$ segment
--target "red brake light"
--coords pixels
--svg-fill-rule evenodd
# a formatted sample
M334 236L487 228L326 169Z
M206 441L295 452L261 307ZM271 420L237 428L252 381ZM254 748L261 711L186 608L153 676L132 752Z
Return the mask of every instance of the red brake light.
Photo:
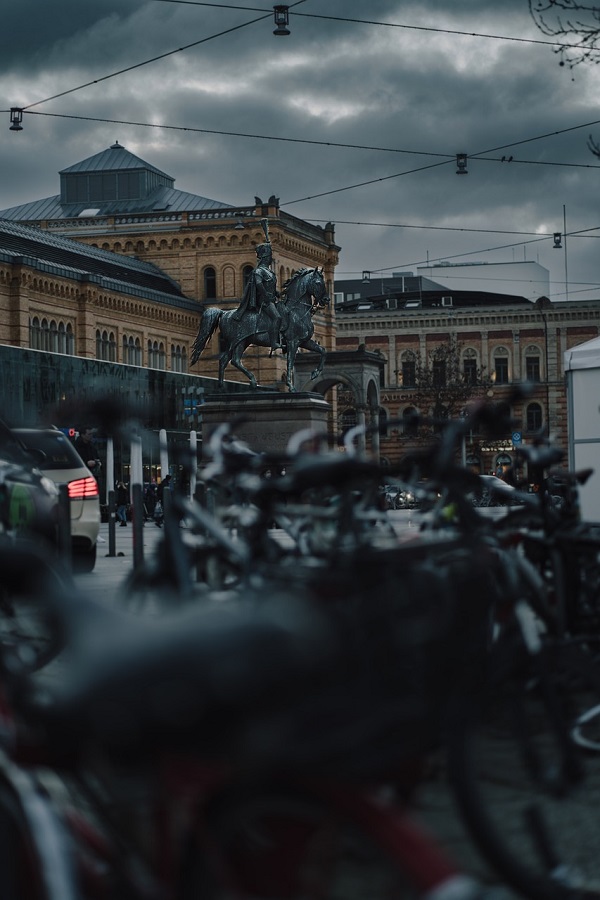
M89 476L84 478L73 481L68 484L68 494L70 499L85 499L99 496L98 486L96 481L93 477Z

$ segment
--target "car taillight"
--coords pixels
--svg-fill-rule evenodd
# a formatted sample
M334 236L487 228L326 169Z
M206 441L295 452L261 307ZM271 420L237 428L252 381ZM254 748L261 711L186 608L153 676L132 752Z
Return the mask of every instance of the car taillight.
M82 479L74 480L68 484L68 494L70 499L83 499L97 497L99 494L98 486L96 480L90 476Z

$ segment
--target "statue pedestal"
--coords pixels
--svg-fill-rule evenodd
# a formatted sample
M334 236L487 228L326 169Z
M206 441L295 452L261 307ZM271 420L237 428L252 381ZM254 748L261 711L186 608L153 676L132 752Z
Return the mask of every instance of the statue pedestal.
M235 427L235 434L257 452L285 452L289 438L301 429L310 428L323 433L327 433L327 419L330 405L320 394L304 392L290 393L263 391L257 391L238 392L222 398L209 397L202 407L202 435L205 449L215 428L238 417L243 417L247 420Z

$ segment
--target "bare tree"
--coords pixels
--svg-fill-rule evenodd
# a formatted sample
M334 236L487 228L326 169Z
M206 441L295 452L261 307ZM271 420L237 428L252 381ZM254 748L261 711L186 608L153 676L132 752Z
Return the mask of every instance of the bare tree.
M483 395L492 386L492 380L482 367L477 367L474 358L472 365L465 365L465 361L462 357L462 347L454 336L429 351L425 356L417 355L415 370L415 388L412 398L415 407L421 414L433 416L437 420L450 419L459 417L471 401ZM436 430L435 426L431 428L419 428L419 439L429 440Z
M571 68L583 62L598 64L600 60L600 4L579 2L575 0L528 0L531 14L538 28L547 35L564 39L554 50L561 57L559 65L566 65Z

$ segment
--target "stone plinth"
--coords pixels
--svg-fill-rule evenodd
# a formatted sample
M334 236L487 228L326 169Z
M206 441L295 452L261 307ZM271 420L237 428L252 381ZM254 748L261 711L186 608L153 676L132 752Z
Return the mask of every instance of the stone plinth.
M213 431L220 425L243 416L246 421L235 426L235 434L257 452L285 452L289 438L299 430L309 428L325 433L327 429L327 418L330 405L320 394L304 392L292 393L256 391L249 391L221 397L209 395L202 407L202 429L203 443L205 448Z

